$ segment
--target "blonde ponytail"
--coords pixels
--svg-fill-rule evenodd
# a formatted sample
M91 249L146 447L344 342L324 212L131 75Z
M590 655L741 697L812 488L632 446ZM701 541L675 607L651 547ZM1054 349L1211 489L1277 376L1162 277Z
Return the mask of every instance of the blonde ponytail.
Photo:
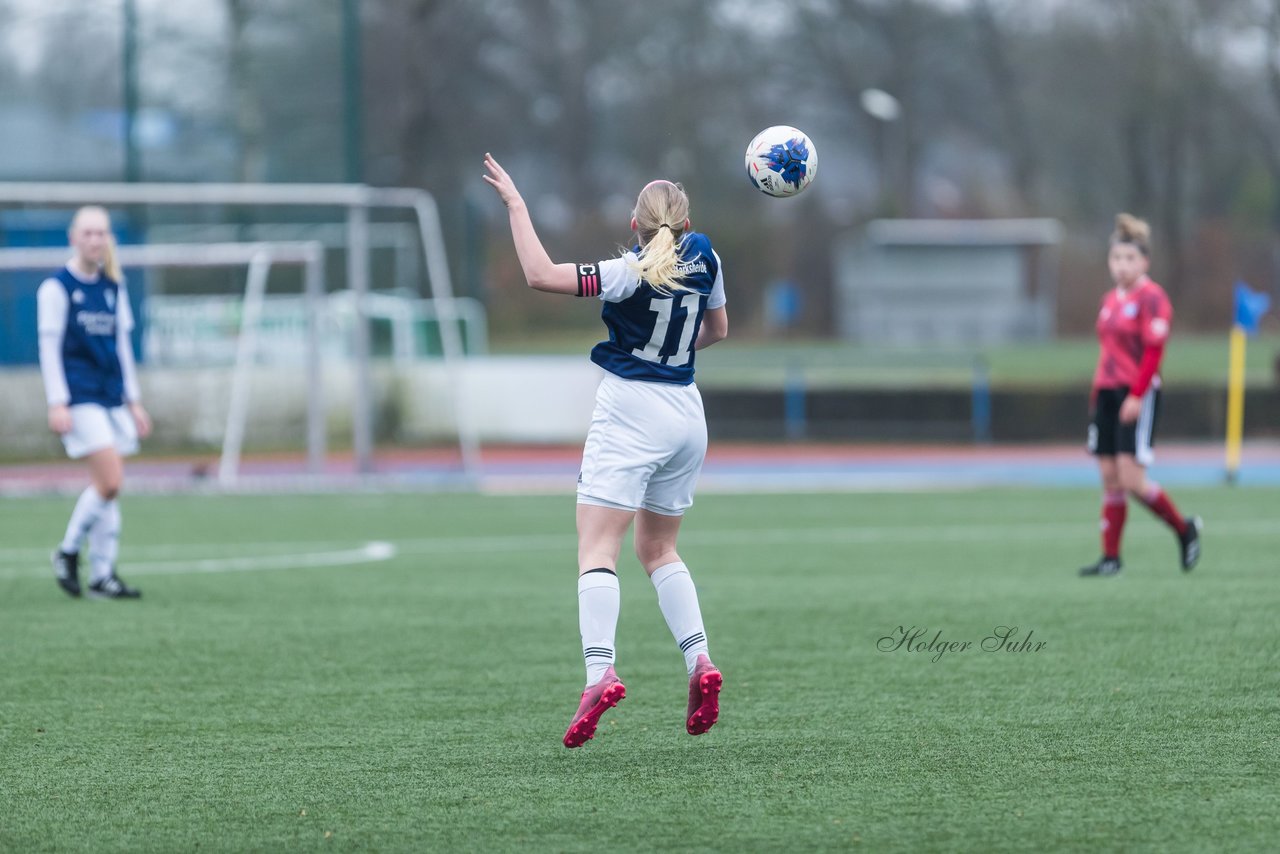
M678 291L685 292L691 289L682 284L683 275L680 271L680 249L688 222L689 201L681 185L666 181L655 181L646 186L639 195L635 211L635 226L640 239L641 249L635 260L629 263L630 268L638 277L660 293L668 295Z
M1134 246L1145 256L1150 256L1150 227L1147 222L1128 213L1119 213L1116 217L1115 229L1110 240L1114 244L1130 244Z
M123 272L117 256L117 244L113 233L109 229L103 264L103 270L106 276L118 284L123 284Z

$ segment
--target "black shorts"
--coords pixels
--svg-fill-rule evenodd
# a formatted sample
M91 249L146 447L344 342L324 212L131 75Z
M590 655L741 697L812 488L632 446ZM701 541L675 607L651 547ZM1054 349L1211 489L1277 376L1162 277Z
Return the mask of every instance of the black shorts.
M1159 409L1160 391L1150 387L1143 397L1142 407L1138 420L1123 425L1118 418L1121 405L1129 392L1127 387L1097 390L1088 430L1087 446L1090 453L1099 456L1132 455L1142 465L1148 465L1152 462L1155 427Z

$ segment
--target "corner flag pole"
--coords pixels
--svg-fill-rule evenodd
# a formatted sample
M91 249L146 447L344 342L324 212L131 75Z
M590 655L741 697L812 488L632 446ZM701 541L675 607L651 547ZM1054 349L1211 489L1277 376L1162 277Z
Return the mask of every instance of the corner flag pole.
M1243 426L1244 390L1247 334L1242 326L1234 324L1230 332L1228 392L1226 434L1226 478L1228 483L1236 483L1240 466Z
M1270 295L1254 292L1242 281L1235 284L1235 312L1234 321L1230 334L1226 445L1226 478L1228 483L1236 483L1240 469L1243 425L1246 352L1247 336L1257 332L1260 320L1270 307Z

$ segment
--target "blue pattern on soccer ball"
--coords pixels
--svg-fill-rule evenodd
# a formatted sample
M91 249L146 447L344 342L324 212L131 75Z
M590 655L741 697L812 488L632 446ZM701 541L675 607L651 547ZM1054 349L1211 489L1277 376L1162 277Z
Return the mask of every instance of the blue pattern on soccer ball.
M772 171L779 172L782 180L794 186L798 189L807 172L807 161L809 154L806 142L801 138L793 138L784 143L772 145L769 155L770 162L769 167Z

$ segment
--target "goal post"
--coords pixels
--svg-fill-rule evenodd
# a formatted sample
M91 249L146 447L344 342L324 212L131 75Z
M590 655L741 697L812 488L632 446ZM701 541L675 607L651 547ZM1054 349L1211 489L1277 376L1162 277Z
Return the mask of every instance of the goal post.
M122 245L116 248L120 266L137 268L176 267L195 268L248 267L248 273L231 385L231 393L218 470L219 483L227 487L236 480L248 416L249 384L257 347L258 323L265 295L271 265L298 265L304 269L304 309L306 316L307 425L306 434L308 470L317 474L323 471L326 452L326 425L320 333L324 301L324 246L316 241L247 243ZM0 272L56 268L67 262L68 251L64 248L0 248Z
M417 222L431 294L437 305L444 365L449 375L462 468L468 477L479 476L479 439L463 384L465 354L456 324L458 318L436 200L428 191L414 188L377 188L358 184L80 183L0 182L0 207L20 205L71 206L87 204L195 207L217 205L318 208L334 208L346 210L348 284L356 299L356 332L354 338L355 382L352 433L357 472L373 472L372 394L369 319L366 303L370 290L369 209L403 210L412 214Z

